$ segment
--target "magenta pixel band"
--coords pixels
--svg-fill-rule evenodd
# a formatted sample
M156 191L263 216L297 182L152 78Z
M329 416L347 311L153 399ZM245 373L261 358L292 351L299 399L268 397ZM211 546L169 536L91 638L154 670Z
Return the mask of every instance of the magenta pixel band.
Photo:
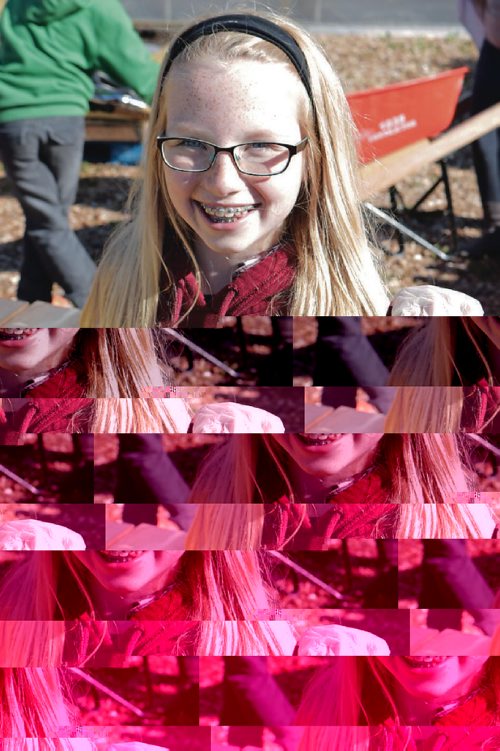
M186 339L238 373L237 379L158 329L0 329L0 363L2 378L0 549L0 643L4 745L54 747L142 749L142 744L164 748L234 749L391 748L469 747L496 738L500 633L495 594L498 584L498 393L494 373L500 330L497 318L273 318L250 316L213 330L186 329ZM461 384L429 386L423 358L435 358L435 343L445 337L463 347L450 352L450 370L460 369ZM414 368L417 350L423 369Z

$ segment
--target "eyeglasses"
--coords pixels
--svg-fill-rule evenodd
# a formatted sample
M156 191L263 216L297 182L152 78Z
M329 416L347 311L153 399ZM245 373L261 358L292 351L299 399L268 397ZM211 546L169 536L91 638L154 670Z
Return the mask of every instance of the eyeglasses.
M269 142L254 142L239 144L229 147L220 147L208 142L192 138L180 138L159 136L156 141L164 162L167 166L175 170L185 172L203 172L209 170L213 165L218 154L224 152L230 153L234 163L240 173L256 176L270 176L282 173L286 170L293 156L302 151L308 142L307 136L298 143L293 145Z

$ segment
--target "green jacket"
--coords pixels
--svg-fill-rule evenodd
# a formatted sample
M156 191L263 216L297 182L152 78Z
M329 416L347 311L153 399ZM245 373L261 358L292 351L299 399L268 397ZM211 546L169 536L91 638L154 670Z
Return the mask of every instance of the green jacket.
M0 18L0 122L43 117L85 115L95 88L91 76L94 71L102 70L114 80L133 89L148 102L152 100L159 69L133 27L131 20L118 0L8 0Z

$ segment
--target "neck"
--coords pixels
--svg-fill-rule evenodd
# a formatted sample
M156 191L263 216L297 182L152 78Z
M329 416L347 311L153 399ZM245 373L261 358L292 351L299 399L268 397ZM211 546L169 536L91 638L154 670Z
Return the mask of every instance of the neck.
M202 272L202 291L206 294L215 294L228 285L231 281L234 273L240 264L250 261L258 262L263 255L262 253L243 255L239 253L232 256L225 256L215 253L205 246L199 246L196 249L196 257Z
M23 388L26 384L35 374L33 374L29 371L24 371L17 373L0 368L0 396L5 397L18 397L21 395Z
M357 458L337 472L332 474L319 477L309 474L295 464L292 470L292 487L297 488L300 501L305 502L321 503L326 501L333 488L343 483L347 483L358 475L371 467L374 463L376 452L374 449L365 454Z
M24 388L29 381L35 378L40 378L56 368L63 365L70 355L70 349L68 348L56 357L46 359L38 363L35 368L20 369L16 372L0 368L0 397L9 397L14 398L20 396Z
M451 691L447 691L445 695L424 699L407 692L401 685L396 682L394 690L395 692L395 701L402 724L415 725L431 725L435 720L437 713L446 707L451 705L462 697L466 696L471 689L474 681L473 677L469 677L460 683Z
M433 700L423 700L408 694L400 689L396 691L396 701L402 724L409 725L415 725L430 726L438 710L442 708L442 700L435 699Z
M444 704L448 704L453 700L448 697L446 702L443 703L443 697L432 699L420 699L407 693L399 686L396 690L396 703L402 724L407 725L432 725L438 711L443 709Z
M122 594L108 590L97 580L93 578L90 583L90 587L91 597L97 617L104 620L126 620L132 607L140 601L162 591L175 580L177 568L164 574L163 574L147 584L144 588Z
M94 607L97 615L100 619L107 620L126 620L130 610L134 603L137 602L138 596L135 592L133 595L119 595L104 589L99 586L93 586L92 589Z

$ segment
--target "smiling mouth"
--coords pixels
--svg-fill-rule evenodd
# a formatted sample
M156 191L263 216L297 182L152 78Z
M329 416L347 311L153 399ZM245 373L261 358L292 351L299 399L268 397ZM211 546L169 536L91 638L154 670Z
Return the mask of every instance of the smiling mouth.
M137 558L142 556L146 551L139 551L135 550L127 551L114 551L108 550L106 551L98 551L99 556L107 563L124 564L136 559Z
M0 328L0 341L17 341L25 339L31 337L41 329L35 328Z
M203 203L197 202L197 204L211 223L232 223L242 219L257 208L255 204L231 207L219 206L210 206Z
M442 664L450 658L447 656L408 656L406 657L402 657L403 661L411 668L423 669L427 669L435 667Z
M332 444L338 441L344 434L325 434L319 433L315 434L307 433L300 433L296 434L300 441L306 445L315 446L324 446Z

